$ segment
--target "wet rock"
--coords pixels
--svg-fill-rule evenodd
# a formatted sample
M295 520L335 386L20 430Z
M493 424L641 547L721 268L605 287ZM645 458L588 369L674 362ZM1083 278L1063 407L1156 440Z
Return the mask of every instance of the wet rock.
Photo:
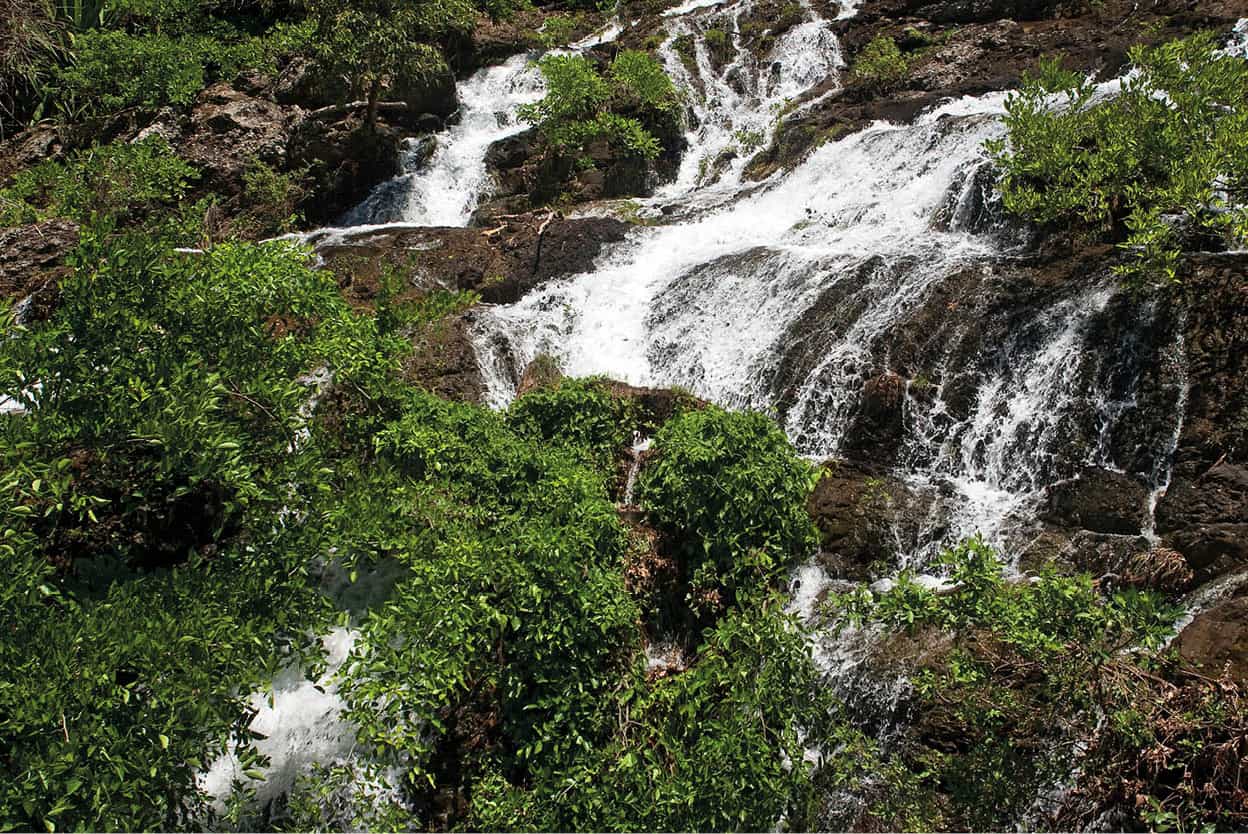
M290 140L289 163L291 168L308 167L313 197L302 208L309 221L315 224L331 223L362 201L375 186L397 174L402 131L384 124L369 128L359 116L352 116L342 121L328 122L311 117L298 123Z
M863 386L856 414L847 431L842 444L843 453L848 456L883 462L893 459L900 448L905 429L905 404L907 385L905 380L895 373L887 372L868 379Z
M1171 484L1157 508L1158 529L1164 531L1165 540L1185 556L1193 568L1208 575L1248 562L1248 467L1220 462L1195 479L1181 479Z
M1133 476L1098 468L1087 468L1076 478L1055 483L1048 488L1042 517L1055 524L1100 533L1124 535L1139 534L1147 520L1148 489Z
M1237 597L1222 602L1195 617L1180 633L1175 641L1175 646L1183 659L1207 676L1218 677L1225 669L1233 678L1243 681L1248 680L1248 597Z
M1242 254L1200 255L1190 260L1183 285L1175 290L1171 303L1184 325L1184 354L1189 385L1185 418L1175 451L1170 484L1157 506L1157 529L1166 543L1183 554L1203 579L1248 562L1248 360L1248 257Z
M831 574L840 578L863 579L873 578L891 571L898 552L906 550L918 540L929 501L897 478L866 466L846 461L833 461L824 465L825 472L808 501L808 510L820 533L820 561Z
M54 219L38 223L0 229L0 295L7 300L22 302L18 312L25 321L44 320L52 313L58 296L58 282L71 271L64 259L79 242L79 227L70 220Z
M472 312L468 311L421 327L411 336L415 350L403 365L404 378L444 398L463 402L480 403L484 401L486 389L471 335Z
M557 360L547 354L541 354L528 364L522 372L519 384L516 390L516 397L519 398L532 391L556 387L564 377Z
M486 302L511 303L546 280L587 270L605 245L622 240L628 225L610 218L584 218L571 220L550 214L533 214L510 219L493 229L432 228L407 231L367 232L319 249L328 264L364 293L375 286L381 266L387 263L404 271L413 290L422 291L437 288L477 291Z

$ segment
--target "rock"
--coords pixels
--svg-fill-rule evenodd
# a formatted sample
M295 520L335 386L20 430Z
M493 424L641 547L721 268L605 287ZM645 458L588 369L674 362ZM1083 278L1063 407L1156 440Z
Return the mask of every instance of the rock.
M349 281L366 289L375 285L380 268L386 262L407 272L412 289L422 292L437 287L478 292L484 301L495 303L511 303L548 279L587 271L605 244L622 240L628 225L612 218L582 218L573 220L537 213L511 219L494 229L431 228L397 232L391 231L367 232L319 250L329 265L350 275Z
M48 122L41 122L8 138L0 144L0 185L4 184L9 178L19 171L37 164L45 159L59 158L63 155L66 144L56 126Z
M1174 643L1182 659L1206 676L1217 677L1225 670L1234 678L1241 681L1248 681L1248 597L1237 597L1222 602L1195 617L1180 633Z
M808 501L808 510L820 533L821 550L818 559L831 573L839 578L868 579L891 571L898 551L917 543L930 498L916 494L908 485L895 477L849 461L830 461L824 465L825 472Z
M547 354L541 354L529 363L522 372L520 382L516 390L516 397L519 398L532 391L556 387L564 377L557 360Z
M1220 462L1194 480L1181 479L1174 482L1158 504L1157 513L1158 529L1164 531L1164 538L1183 554L1195 570L1215 573L1248 562L1248 467Z
M1148 493L1146 486L1130 475L1092 467L1087 469L1076 478L1055 483L1048 488L1046 505L1041 518L1066 527L1087 530L1098 533L1125 535L1138 534L1146 524Z
M65 261L66 256L79 243L79 227L70 220L53 219L39 223L0 229L0 252L4 253L0 260L0 295L9 300L22 302L19 314L26 320L44 320L50 315L55 306L58 295L58 281L71 271Z
M244 174L254 159L280 170L286 167L288 145L291 139L292 115L272 101L247 94L224 83L218 83L204 90L199 96L191 112L186 134L177 146L178 154L199 167L203 173L203 185L217 193L232 196L242 191Z
M906 381L894 372L887 372L869 378L863 386L857 411L847 431L841 449L847 456L882 462L894 459L899 451L905 430L905 418Z
M404 378L446 399L475 403L483 403L486 391L470 330L472 315L469 311L421 327L413 336L414 352L403 364Z
M342 121L329 123L313 118L302 120L294 129L288 152L289 164L292 169L308 165L313 185L309 191L316 196L302 207L309 222L316 224L332 223L347 211L360 203L376 185L399 173L399 154L402 132L383 123L370 129L359 116L350 116Z
M420 114L429 114L442 119L450 118L459 109L459 103L454 75L448 70L426 77L414 75L401 77L384 95L387 100L405 102L410 112L414 118Z
M285 105L296 105L311 110L344 102L351 100L351 91L345 79L320 71L313 60L303 57L295 57L282 69L274 83L273 95L276 102Z

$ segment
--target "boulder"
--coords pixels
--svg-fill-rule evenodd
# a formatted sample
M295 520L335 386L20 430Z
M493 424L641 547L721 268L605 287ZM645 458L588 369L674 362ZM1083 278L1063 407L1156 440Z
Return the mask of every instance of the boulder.
M415 349L403 364L404 378L446 399L479 404L484 401L486 390L471 334L472 312L468 311L448 318L422 326L411 336Z
M1248 682L1248 597L1236 597L1219 603L1212 608L1197 615L1180 633L1174 642L1182 659L1207 676L1218 677L1225 669L1234 679Z
M1184 555L1194 569L1206 572L1216 572L1248 562L1248 467L1224 462L1215 465L1195 479L1177 479L1171 486L1158 504L1157 513L1158 527L1167 542Z
M824 464L825 472L808 501L808 510L820 533L820 561L830 573L840 578L867 579L891 572L898 551L907 549L916 543L930 502L896 477L850 461L831 461Z
M1097 533L1124 535L1138 534L1146 524L1149 491L1145 485L1131 475L1093 467L1085 470L1078 477L1053 484L1047 489L1046 504L1041 516L1049 522L1069 528L1088 530Z
M191 112L186 132L177 146L178 154L203 170L203 185L220 194L231 196L242 191L244 174L254 159L277 169L285 169L287 161L287 148L292 136L292 114L270 100L247 94L223 82L209 87L199 95Z
M478 292L487 303L511 303L544 281L588 270L604 246L622 239L629 226L621 221L602 217L569 219L543 212L511 218L494 229L454 228L430 228L402 231L366 232L319 249L328 264L339 271L355 292L373 293L382 264L389 264L406 272L412 289L421 293L437 287Z
M6 299L20 302L19 315L25 320L43 320L49 316L56 303L59 280L70 272L64 258L79 243L79 227L70 220L53 219L38 223L0 229L0 252L5 253L0 259L0 294Z
M374 187L399 173L399 155L403 133L397 129L382 123L370 129L359 116L350 116L334 122L312 117L301 120L293 131L288 151L289 166L293 168L308 167L312 181L310 192L316 196L302 208L311 224L331 224L347 211L360 203Z
M0 142L0 185L4 184L15 173L50 158L59 158L65 150L65 143L57 126L49 122L41 122Z
M847 456L879 461L895 459L905 432L905 404L907 388L907 381L894 372L886 372L869 378L863 386L857 411L846 433L841 449Z

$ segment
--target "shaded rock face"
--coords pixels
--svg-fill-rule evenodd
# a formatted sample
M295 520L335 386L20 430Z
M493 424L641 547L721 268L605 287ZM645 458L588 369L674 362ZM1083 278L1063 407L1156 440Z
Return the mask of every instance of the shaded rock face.
M912 548L924 531L932 498L920 494L896 477L860 464L844 461L830 461L824 465L824 473L808 501L808 509L820 533L819 562L836 578L869 579L891 572L898 552Z
M412 288L423 291L438 288L476 291L486 302L503 303L514 301L542 282L588 270L604 246L622 240L628 225L610 218L565 219L557 216L536 214L513 219L494 229L433 228L365 233L319 250L329 266L347 277L352 292L375 292L377 276L384 263L405 270Z
M311 59L297 58L286 65L271 85L272 97L280 105L294 105L311 110L340 104L363 96L353 96L351 88L343 77L323 72ZM431 114L442 119L450 117L458 107L453 74L448 71L427 77L402 77L382 93L382 100L390 102L401 102L406 105L408 118L415 118L422 114Z
M486 390L471 336L472 312L468 311L422 327L412 336L414 351L404 364L403 373L406 379L438 395L452 400L476 403L483 402Z
M0 229L0 295L7 300L20 302L19 319L26 321L45 320L55 307L60 279L70 272L65 258L79 242L78 225L68 220L54 219L34 224Z
M1170 482L1157 507L1157 530L1166 544L1183 554L1200 577L1209 577L1248 562L1248 300L1248 263L1242 254L1196 257L1173 303L1185 311L1184 359L1189 387L1184 424L1177 443Z
M1169 543L1186 557L1193 568L1207 574L1216 574L1235 566L1248 563L1248 467L1222 462L1193 478L1179 477L1171 484L1158 507L1158 526Z
M1248 597L1238 597L1224 601L1195 617L1193 621L1182 630L1176 639L1175 646L1183 659L1207 676L1217 677L1225 670L1235 679L1248 682Z
M339 122L327 122L311 118L301 121L292 136L288 152L288 160L291 168L308 167L313 184L311 190L315 196L303 206L307 219L314 224L331 223L365 198L375 186L399 173L399 150L404 131L385 125L370 128L358 117L351 117Z
M1059 525L1100 533L1124 535L1138 534L1147 522L1148 488L1137 479L1124 473L1093 467L1081 473L1078 477L1051 485L1047 490L1047 505L1043 512L1044 519Z

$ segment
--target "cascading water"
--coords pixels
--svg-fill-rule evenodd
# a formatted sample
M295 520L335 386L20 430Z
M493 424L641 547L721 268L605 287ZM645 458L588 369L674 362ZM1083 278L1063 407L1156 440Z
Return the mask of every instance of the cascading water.
M731 153L745 133L771 134L776 112L828 78L842 64L835 37L813 14L785 34L765 61L741 49L717 67L702 37L678 49L676 39L715 27L734 33L748 0L735 4L688 4L678 9L661 52L671 75L687 92L694 115L688 149L677 178L647 203L664 208L668 224L635 230L585 274L542 287L513 305L485 309L477 318L475 335L490 402L500 408L510 400L524 366L542 353L556 357L571 376L601 374L639 385L682 386L726 406L774 410L800 452L816 460L840 454L862 407L864 383L885 370L900 328L936 299L939 288L955 274L980 270L1014 257L1014 234L996 222L984 142L1003 134L1004 93L949 101L903 126L880 122L816 150L796 168L759 184L743 181L749 154ZM1117 465L1080 441L1091 413L1097 416L1102 448L1134 405L1132 391L1113 390L1112 374L1098 369L1088 342L1120 295L1111 281L1067 293L1036 310L999 344L981 345L972 357L973 395L960 412L946 404L948 379L941 379L933 397L907 399L910 428L896 473L917 488L941 493L942 516L914 551L899 543L898 560L923 564L944 544L979 533L1012 556L1018 552L1011 521L1031 518L1046 485L1076 475L1082 465ZM1163 483L1168 455L1135 466L1155 484ZM966 372L950 367L949 379L961 373L959 397L966 399Z
M1172 420L1132 450L1120 431L1140 406L1140 372L1147 344L1181 356L1181 325L1155 339L1153 309L1134 309L1110 281L1071 286L1024 307L993 342L975 337L983 322L961 315L942 287L959 275L975 288L992 285L991 267L1018 257L1010 231L997 225L984 141L1001 136L1004 93L947 102L905 125L878 123L814 150L798 167L757 184L745 181L751 146L766 144L795 101L809 108L843 63L836 36L810 7L761 59L741 47L740 22L751 0L692 0L665 13L669 23L659 56L690 102L689 146L676 177L643 205L648 215L668 217L665 225L636 228L588 273L545 285L514 304L478 310L473 331L491 405L506 406L527 364L544 353L556 357L570 375L602 374L638 385L681 386L727 406L772 410L800 452L816 460L844 453L870 379L892 369L892 357L918 312L940 305L955 322L931 384L915 375L905 380L905 432L894 473L915 490L937 495L923 541L895 543L899 565L924 565L941 545L979 533L1012 555L1011 524L1032 519L1044 488L1090 465L1142 474L1153 486L1153 504L1164 489L1182 422L1187 383L1180 362L1163 362L1162 409ZM349 224L465 225L489 184L485 157L491 144L520 130L514 109L542 93L528 56L519 56L461 83L461 120L439 136L432 156L376 192L343 221ZM816 638L814 657L845 701L869 700L862 712L887 716L905 696L906 680L873 680L863 666L875 636L866 628ZM813 560L794 575L790 611L817 627L818 600L835 585ZM732 56L712 56L702 35L713 28L730 33ZM651 670L679 667L682 661L671 646L650 651ZM624 503L629 504L644 444L638 439ZM616 25L572 48L589 48L620 33ZM322 760L342 754L334 735ZM840 4L840 18L853 16L856 2ZM272 709L297 702L299 687ZM973 349L955 352L953 343L972 343ZM1098 338L1114 349L1097 351Z
M400 161L405 171L398 177L379 185L368 198L344 217L340 225L347 227L393 223L423 226L465 226L487 185L486 152L492 144L524 129L526 125L517 119L516 112L521 105L541 99L542 87L540 74L531 66L530 56L521 54L500 65L484 68L456 86L460 104L459 121L435 137L436 148L428 159L409 148Z

